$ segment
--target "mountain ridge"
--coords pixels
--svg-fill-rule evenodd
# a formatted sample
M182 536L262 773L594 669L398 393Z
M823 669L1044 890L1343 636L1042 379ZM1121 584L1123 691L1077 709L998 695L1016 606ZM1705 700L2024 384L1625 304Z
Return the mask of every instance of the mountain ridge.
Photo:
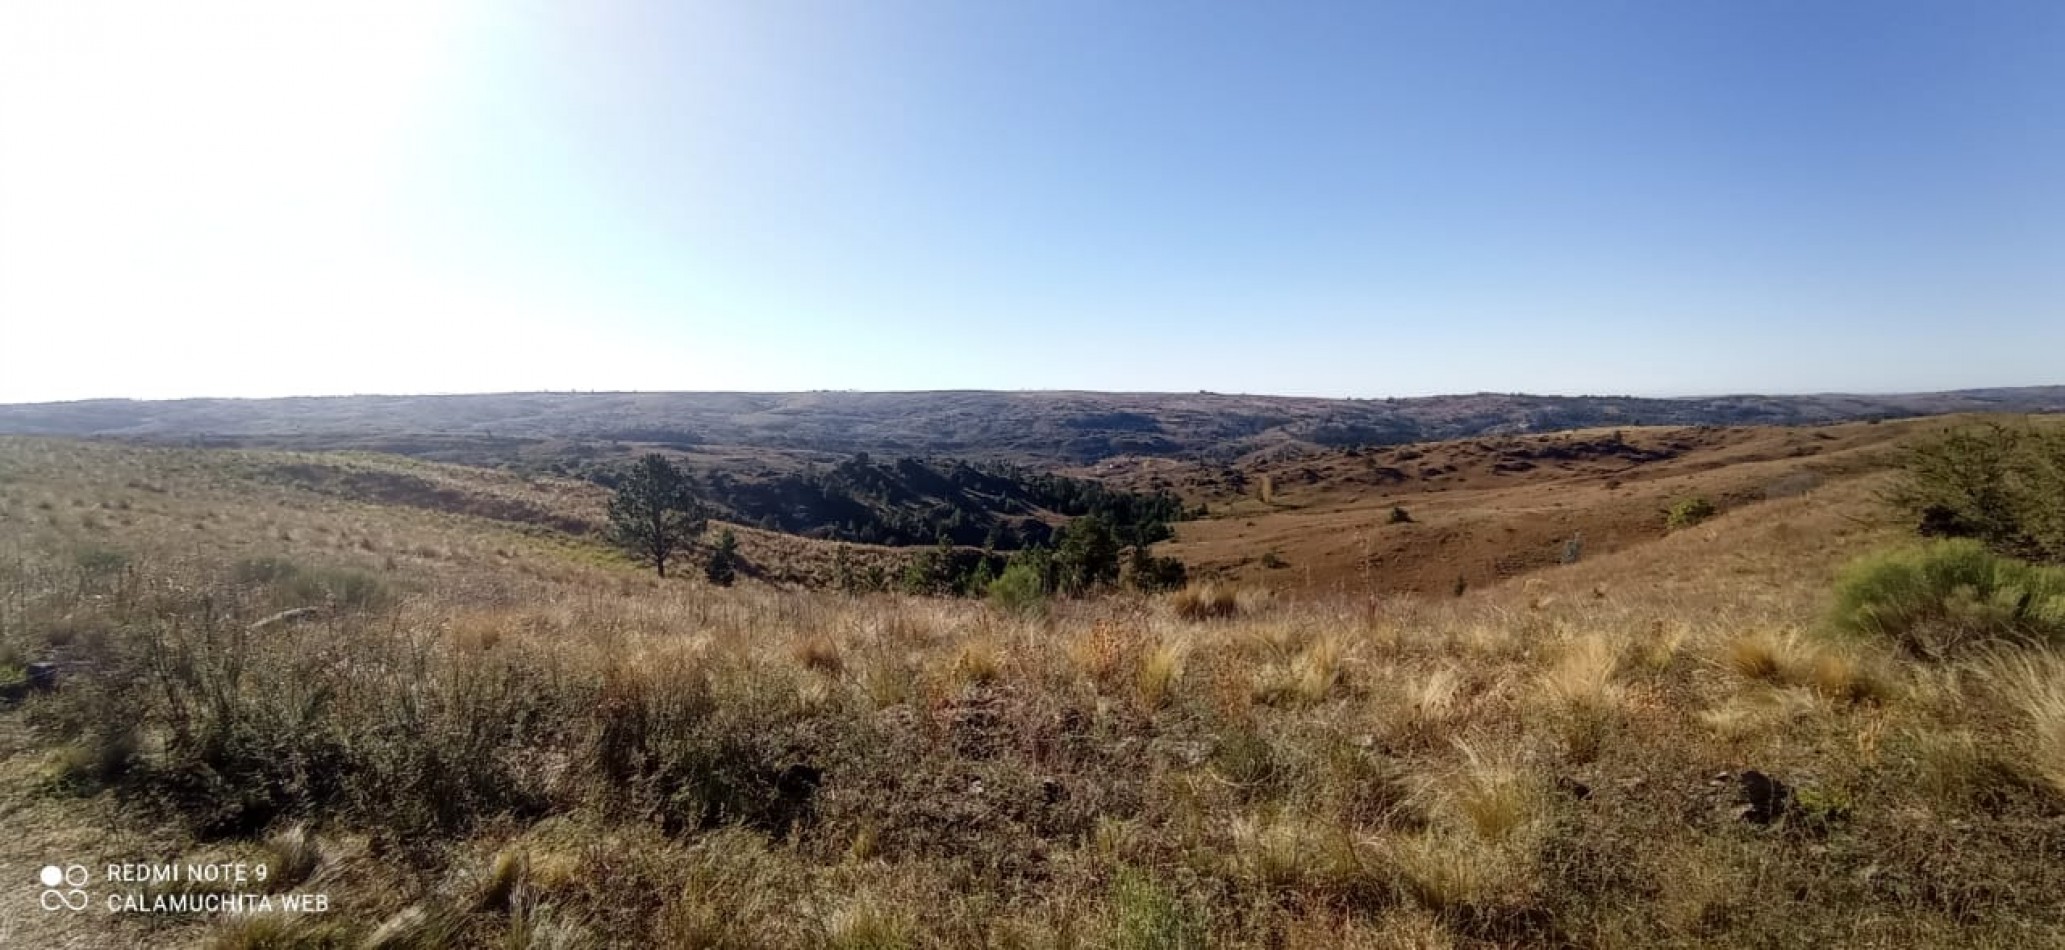
M1283 446L1342 447L1638 425L1800 425L1969 412L2065 413L2065 385L1890 394L1736 395L1695 397L1551 396L1490 393L1369 399L1191 393L1117 393L1071 390L810 391L781 393L708 392L524 393L405 396L329 396L155 400L111 399L0 405L0 434L78 436L319 448L358 447L437 457L487 457L545 443L578 451L582 444L627 443L676 447L741 446L806 453L960 456L1052 465L1080 465L1120 456L1226 459Z

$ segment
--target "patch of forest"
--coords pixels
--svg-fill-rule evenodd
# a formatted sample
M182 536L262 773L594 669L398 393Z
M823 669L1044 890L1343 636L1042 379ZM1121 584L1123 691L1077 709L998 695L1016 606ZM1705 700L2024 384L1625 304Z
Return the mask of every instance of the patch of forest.
M1001 462L905 457L881 461L861 452L835 465L755 473L687 469L694 491L719 519L812 538L897 546L932 545L944 539L951 544L1005 551L1052 545L1059 526L1071 518L1095 515L1125 544L1150 544L1172 536L1170 525L1191 515L1177 496L1164 492L1143 493L1114 488L1096 481L1040 472ZM598 465L575 472L593 482L615 489L622 470Z

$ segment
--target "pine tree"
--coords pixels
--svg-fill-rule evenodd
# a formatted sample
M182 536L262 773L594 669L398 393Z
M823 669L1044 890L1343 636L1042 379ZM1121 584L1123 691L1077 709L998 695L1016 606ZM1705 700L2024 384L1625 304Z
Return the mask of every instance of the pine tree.
M668 560L704 530L708 521L703 504L696 498L683 472L664 456L652 453L639 459L619 484L609 506L610 538L642 562L653 566L660 577L665 578Z
M1120 547L1108 523L1099 516L1089 515L1072 520L1064 529L1054 558L1058 589L1071 595L1080 594L1115 583L1118 577Z
M729 586L734 582L736 575L737 551L737 538L731 529L725 528L718 536L705 567L706 578L719 586Z

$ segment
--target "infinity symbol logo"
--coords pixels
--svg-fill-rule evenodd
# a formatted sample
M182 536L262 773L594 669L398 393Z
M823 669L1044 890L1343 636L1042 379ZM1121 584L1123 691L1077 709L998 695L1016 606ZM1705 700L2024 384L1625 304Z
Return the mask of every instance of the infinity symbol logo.
M43 890L40 899L40 906L47 911L66 909L74 911L84 910L90 902L89 896L84 890L76 889L62 891L54 890Z

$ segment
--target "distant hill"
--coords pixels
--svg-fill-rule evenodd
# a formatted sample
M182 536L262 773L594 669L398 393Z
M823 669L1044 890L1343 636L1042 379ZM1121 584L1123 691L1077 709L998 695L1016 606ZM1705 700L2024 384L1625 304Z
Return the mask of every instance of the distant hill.
M863 451L882 456L953 456L1051 466L1084 464L1118 456L1228 459L1271 448L1379 445L1620 425L1792 425L1965 412L2065 412L2065 385L1896 395L1725 396L1678 399L1484 394L1372 400L1233 395L964 391L914 392L496 394L492 395L307 397L271 399L105 400L0 406L0 434L94 436L317 449L366 448L452 461L495 462L587 455L618 455L628 445L684 449L732 446L839 457Z

